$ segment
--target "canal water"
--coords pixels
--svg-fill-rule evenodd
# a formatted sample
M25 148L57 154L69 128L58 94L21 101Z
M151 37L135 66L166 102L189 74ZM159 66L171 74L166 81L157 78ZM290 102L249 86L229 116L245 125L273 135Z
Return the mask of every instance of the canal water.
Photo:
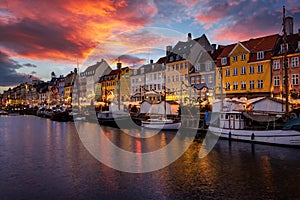
M194 142L180 158L165 168L153 172L136 174L118 171L108 167L97 160L86 150L78 135L74 123L70 122L56 122L34 116L0 116L0 199L157 199L300 199L300 150L296 149L238 142L229 142L225 140L219 140L210 153L205 158L199 158L198 153L202 144L201 139ZM128 136L122 136L121 130L105 127L105 134L117 145L129 151L137 152L141 147L138 140ZM148 141L145 140L147 148L153 150L165 145L174 138L174 133L162 132ZM85 127L96 125L86 122ZM104 153L106 149L101 149Z

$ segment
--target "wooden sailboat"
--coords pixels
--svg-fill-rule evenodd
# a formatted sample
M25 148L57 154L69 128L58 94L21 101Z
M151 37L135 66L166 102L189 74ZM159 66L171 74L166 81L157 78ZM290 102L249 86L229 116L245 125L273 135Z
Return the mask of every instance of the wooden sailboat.
M285 84L286 97L285 98L285 111L284 116L284 120L285 124L282 126L276 126L275 123L276 115L274 113L270 113L264 116L268 118L267 125L263 126L255 126L252 124L247 124L247 119L249 123L249 116L246 112L237 110L223 111L223 100L221 100L221 111L218 117L219 119L217 123L209 125L208 134L210 133L221 137L222 138L245 141L253 142L258 143L263 143L279 145L285 145L297 147L300 147L300 118L289 120L289 105L288 84ZM287 54L286 27L285 29L286 22L285 11L285 7L283 7L283 20L284 56L283 58L285 75L284 73L285 80L288 80L287 67ZM274 121L274 125L268 126L271 122L272 124ZM256 120L253 118L252 122ZM263 122L258 119L257 121ZM272 117L275 120L271 120Z

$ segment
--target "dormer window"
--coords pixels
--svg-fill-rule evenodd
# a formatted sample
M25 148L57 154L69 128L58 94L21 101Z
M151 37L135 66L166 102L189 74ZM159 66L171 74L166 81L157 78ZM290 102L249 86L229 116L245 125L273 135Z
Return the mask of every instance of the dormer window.
M141 68L141 74L144 74L144 68Z
M225 57L221 59L221 63L222 65L226 65L227 63L227 57Z
M264 51L260 51L258 52L257 53L257 60L264 59Z
M284 44L281 44L280 53L284 53ZM288 51L288 44L286 44L286 51Z
M135 69L134 68L133 74L136 75L137 74L137 70Z

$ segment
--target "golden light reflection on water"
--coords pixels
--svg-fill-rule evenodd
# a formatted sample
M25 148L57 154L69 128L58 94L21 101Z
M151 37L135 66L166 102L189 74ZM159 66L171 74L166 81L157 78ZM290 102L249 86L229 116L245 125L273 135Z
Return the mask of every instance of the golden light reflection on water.
M267 191L274 190L273 185L273 176L272 167L270 161L270 157L266 155L262 155L264 156L261 156L261 162L262 160L260 167L261 169L264 182L265 190Z

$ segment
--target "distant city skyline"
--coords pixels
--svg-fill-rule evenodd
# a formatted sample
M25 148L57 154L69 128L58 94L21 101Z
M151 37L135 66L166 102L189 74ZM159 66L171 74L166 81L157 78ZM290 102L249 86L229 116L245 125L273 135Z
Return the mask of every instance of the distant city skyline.
M210 1L178 0L173 2L167 1L149 1L145 3L141 1L111 1L105 0L100 2L90 1L45 1L41 2L25 1L8 1L2 0L0 4L0 25L1 29L0 36L0 92L7 88L12 87L33 77L37 77L49 81L52 70L57 75L66 75L77 66L77 60L82 69L104 58L112 66L114 59L121 55L122 66L148 63L150 58L155 61L160 56L164 56L164 45L174 45L179 40L185 40L188 33L192 33L193 38L206 34L211 43L228 44L270 34L282 33L282 5L286 6L287 16L294 17L294 33L300 28L300 2L291 0L281 1L272 0L266 1Z

